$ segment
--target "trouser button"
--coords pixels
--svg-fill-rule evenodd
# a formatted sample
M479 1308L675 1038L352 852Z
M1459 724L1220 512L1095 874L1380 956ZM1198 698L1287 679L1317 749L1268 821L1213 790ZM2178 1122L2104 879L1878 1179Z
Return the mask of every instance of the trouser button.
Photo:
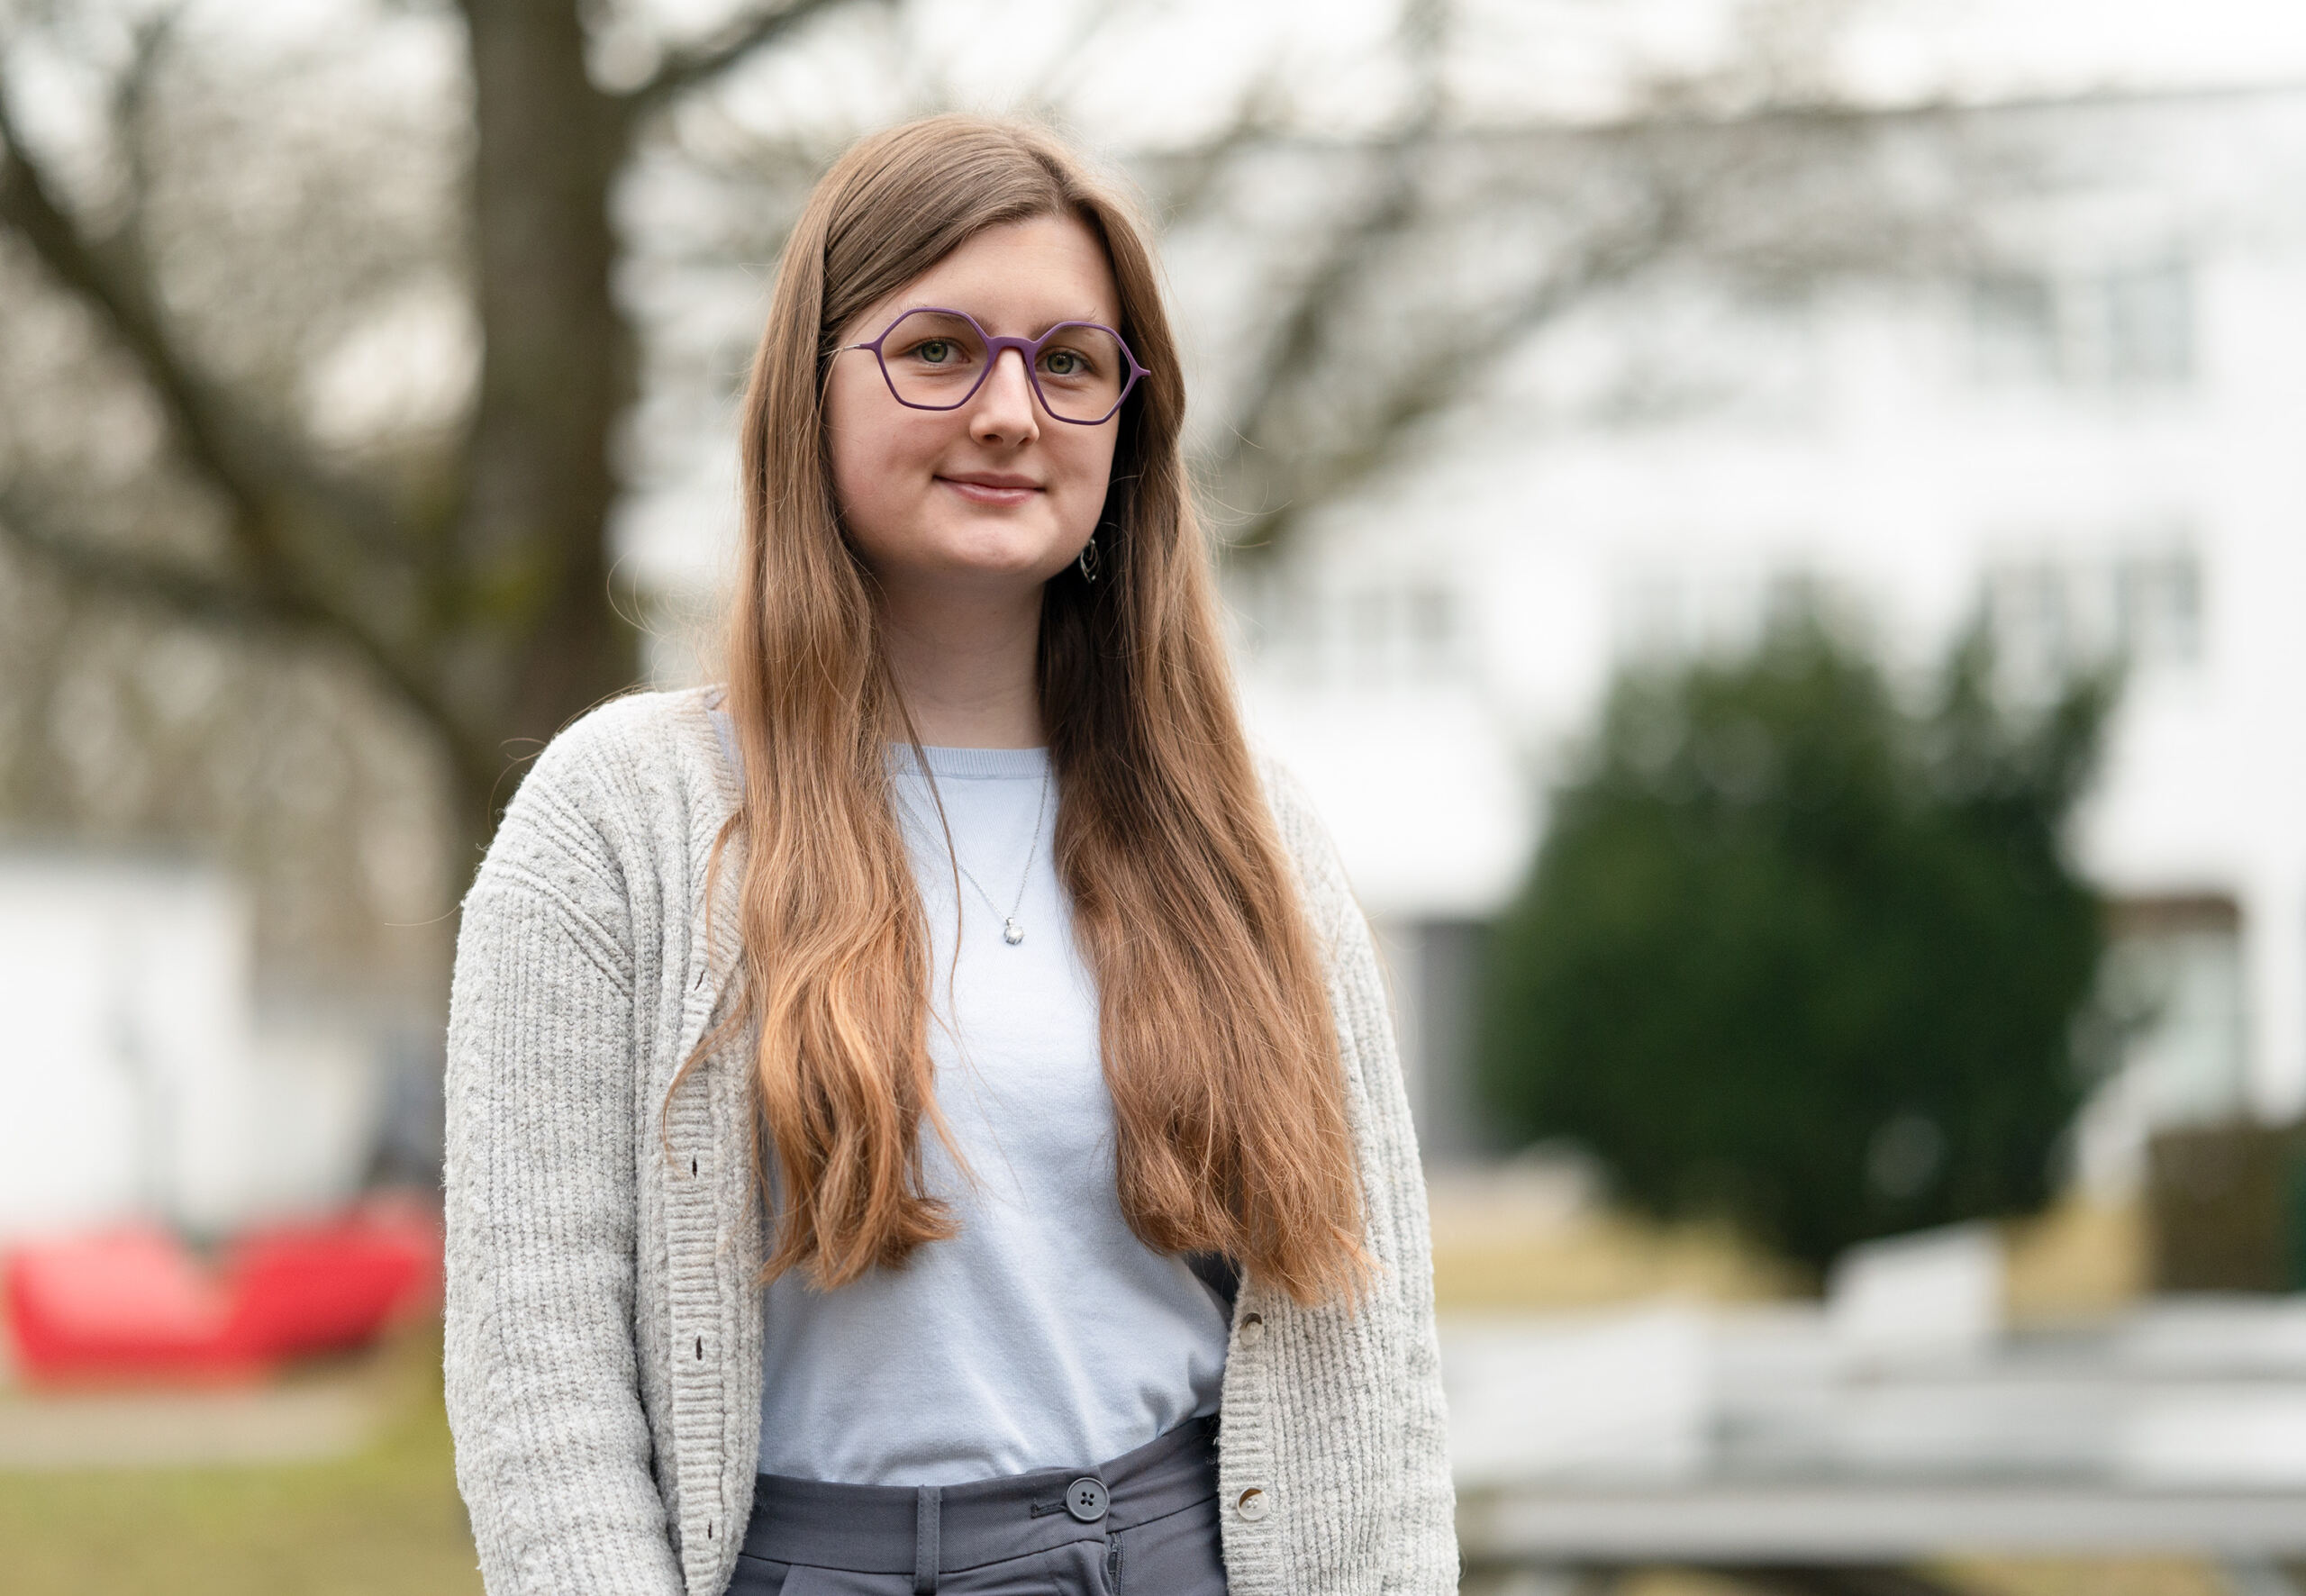
M1072 1481L1066 1489L1065 1504L1067 1511L1078 1520L1085 1523L1097 1521L1106 1515L1109 1501L1107 1488L1103 1482L1093 1476L1082 1476Z

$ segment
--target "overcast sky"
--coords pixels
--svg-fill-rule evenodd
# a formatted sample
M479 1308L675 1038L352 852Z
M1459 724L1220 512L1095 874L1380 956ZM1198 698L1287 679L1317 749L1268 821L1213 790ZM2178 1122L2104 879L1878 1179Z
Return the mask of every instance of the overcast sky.
M2306 81L2306 0L1444 0L1459 44L1455 77L1475 105L1550 104L1565 111L1606 113L1627 73L1703 70L1727 47L1740 13L1845 13L1849 23L1836 63L1847 82L1870 97L1894 101ZM1339 111L1383 95L1380 83L1346 63L1386 52L1400 0L1109 0L1128 41L1114 87L1132 98L1185 107L1284 50L1329 75ZM956 59L995 79L1063 31L1085 0L908 0L903 12ZM198 7L229 27L309 41L339 27L346 11L374 11L377 0L209 0ZM645 0L631 8L671 34L696 35L750 0Z

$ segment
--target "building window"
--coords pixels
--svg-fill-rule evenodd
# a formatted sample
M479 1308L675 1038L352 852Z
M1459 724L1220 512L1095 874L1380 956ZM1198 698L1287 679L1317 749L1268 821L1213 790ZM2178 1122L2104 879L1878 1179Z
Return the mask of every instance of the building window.
M2095 1091L2077 1126L2077 1150L2085 1183L2109 1192L2134 1190L2143 1174L2147 1139L2159 1130L2229 1122L2247 1111L2247 1004L2242 966L2243 920L2234 899L2220 893L2198 895L2118 900L2110 904L2109 945L2083 1039L2101 1073Z
M1972 284L1971 313L1975 367L1979 379L1990 384L2046 383L2056 380L2061 371L2056 309L2049 282L2045 277L2011 273L1983 276Z
M2183 259L2164 258L2089 272L2060 275L2004 271L1983 274L1971 282L1970 304L1974 371L1986 385L2052 384L2078 388L2128 389L2181 386L2193 379L2195 361L2194 286L2192 268Z
M2115 564L2117 638L2125 657L2142 665L2191 665L2200 658L2202 603L2199 564L2190 553L2135 557Z
M1636 570L1621 578L1611 597L1612 648L1619 661L1647 666L1670 665L1694 658L1738 657L1754 648L1770 632L1812 619L1841 623L1859 621L1865 611L1854 594L1832 577L1796 567L1775 569Z
M1427 579L1299 586L1280 576L1268 576L1239 589L1247 648L1261 667L1304 682L1383 687L1431 682L1461 674L1465 660L1459 605L1455 593Z
M2193 371L2193 286L2191 271L2183 262L2171 261L2107 274L2095 282L2095 303L2089 307L2101 321L2099 360L2105 382L2112 385L2175 385L2188 381Z
M2190 549L2163 549L2009 561L1990 568L1985 580L1986 617L2002 666L2017 683L2047 685L2075 671L2118 660L2142 673L2187 667L2200 662L2203 647L2202 580L2198 558Z

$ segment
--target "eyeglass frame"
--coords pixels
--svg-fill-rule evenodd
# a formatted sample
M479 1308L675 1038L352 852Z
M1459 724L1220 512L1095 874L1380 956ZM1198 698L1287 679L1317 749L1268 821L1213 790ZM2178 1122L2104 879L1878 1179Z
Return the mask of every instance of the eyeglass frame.
M1101 426L1116 415L1140 380L1152 373L1139 363L1133 350L1118 331L1105 324L1085 321L1068 321L1054 324L1037 339L991 336L969 313L944 307L920 305L903 310L874 340L836 347L835 353L857 349L869 349L894 400L908 408L940 413L955 411L967 404L984 386L1003 353L1012 349L1019 350L1030 387L1043 411L1054 421L1083 426ZM922 313L951 316L966 322L983 341L987 356L984 369L967 392L950 404L929 405L903 399L888 370L882 349L887 339L911 316ZM1037 358L1043 347L1061 331L1080 327L1112 335L1129 366L1129 374L1111 410L1092 421L1061 415L1051 406L1040 384L1036 369Z

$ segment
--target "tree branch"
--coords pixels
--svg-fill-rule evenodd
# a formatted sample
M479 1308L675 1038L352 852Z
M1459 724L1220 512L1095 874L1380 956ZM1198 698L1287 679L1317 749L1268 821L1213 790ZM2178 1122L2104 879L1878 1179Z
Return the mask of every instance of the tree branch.
M1469 318L1463 336L1428 344L1408 370L1387 385L1385 402L1356 435L1307 458L1294 458L1282 494L1230 530L1228 541L1247 551L1281 543L1302 516L1364 485L1396 456L1404 439L1417 424L1465 400L1468 386L1486 375L1497 351L1511 347L1603 285L1625 281L1660 257L1676 234L1677 215L1671 207L1657 207L1621 233L1597 239L1563 268L1537 278L1489 316ZM1258 447L1252 435L1230 457Z
M0 540L27 555L76 587L164 609L188 621L227 628L262 628L285 630L300 630L304 623L260 594L184 564L120 551L95 551L80 540L63 535L22 494L0 486Z
M152 186L151 107L155 87L183 14L183 0L175 0L139 23L132 31L131 56L113 88L111 113L127 186L128 204L117 242L141 266L142 243L138 231Z
M1696 178L1675 178L1676 162L1636 151L1636 171L1602 183L1614 196L1595 213L1575 193L1593 187L1594 149L1627 135L1541 128L1471 141L1414 123L1374 143L1331 147L1335 155L1378 162L1357 204L1330 232L1308 270L1287 282L1272 337L1234 411L1235 421L1221 443L1198 463L1201 476L1227 515L1223 538L1245 553L1279 544L1305 514L1364 485L1393 459L1417 425L1460 403L1506 351L1594 292L1632 278L1709 226L1692 215L1693 203L1723 176L1717 161ZM1385 272L1393 251L1446 222L1433 195L1457 188L1441 176L1466 161L1503 194L1457 195L1457 207L1475 213L1508 196L1571 220L1571 238L1504 276L1489 304L1459 305L1445 321L1410 337L1405 358L1363 371L1362 403L1339 405L1330 377L1339 326L1367 314L1366 296L1355 292L1372 271ZM1572 190L1541 200L1520 166L1534 153L1524 140L1561 136ZM1690 136L1718 144L1720 134L1692 128ZM1614 197L1630 189L1637 204Z
M1282 412L1310 384L1329 345L1330 324L1344 300L1347 285L1385 243L1413 225L1419 208L1414 172L1416 151L1407 141L1393 141L1376 152L1384 164L1371 192L1347 222L1332 231L1312 268L1287 286L1287 302L1247 392L1238 404L1225 445L1202 466L1204 476L1217 484L1227 508L1244 518L1222 532L1226 543L1254 548L1272 539L1300 509L1303 486L1321 474L1303 458L1304 450L1273 437ZM1254 499L1248 505L1230 502L1239 498Z
M1728 114L1677 107L1597 127L1548 124L1475 132L1405 129L1370 142L1222 138L1211 157L1167 158L1187 183L1212 190L1226 152L1256 142L1266 152L1376 163L1355 204L1332 226L1304 271L1287 279L1266 322L1274 331L1233 407L1233 425L1196 464L1215 502L1226 510L1224 537L1244 551L1279 543L1307 513L1367 484L1421 423L1457 404L1504 352L1590 295L1631 280L1675 255L1705 258L1734 280L1762 286L1905 266L1930 247L1944 260L1972 237L1961 213L1928 194L1906 196L1881 177L1880 118L1843 106L1768 105ZM1494 286L1503 292L1414 337L1406 358L1365 370L1358 398L1330 383L1341 318L1367 314L1367 296L1355 291L1400 264L1389 253L1440 223L1436 195L1456 190L1455 206L1471 214L1501 204L1536 208L1561 235ZM1793 203L1820 168L1834 172L1836 198L1854 190L1869 196L1862 207ZM1453 170L1478 180L1478 196L1438 178ZM1958 122L1960 113L1935 108L1899 118Z
M228 500L249 556L267 579L287 589L303 589L291 552L272 531L285 518L267 477L281 480L353 535L359 547L405 558L396 520L384 504L324 468L293 440L259 424L200 370L165 323L147 280L122 265L138 260L133 222L123 223L130 247L113 257L86 234L58 197L55 186L17 134L5 95L0 95L0 222L21 235L53 277L94 311L141 371L195 467Z
M253 520L262 515L262 494L232 458L213 400L162 327L144 286L111 271L59 201L46 174L26 151L4 97L0 99L0 221L13 228L62 284L99 313L122 345L137 362L169 414L195 463L232 502L237 513Z
M228 527L251 576L243 599L286 623L332 629L382 675L402 698L453 735L458 721L419 671L352 605L315 581L289 543L289 529L314 514L349 534L355 547L385 545L405 559L409 552L390 513L333 479L291 441L259 426L197 368L165 324L148 282L93 243L58 198L54 186L18 136L4 96L0 96L0 225L14 229L62 286L93 310L140 370L194 469L222 497ZM152 596L195 594L189 576L158 567L132 567L133 582ZM112 559L82 550L75 556L82 561ZM203 603L220 600L220 593L202 593Z
M711 37L688 50L668 52L651 76L618 97L631 113L649 112L713 81L811 18L849 0L788 0L744 10Z
M240 585L184 563L115 549L98 550L59 530L28 496L0 484L0 545L17 549L77 588L166 611L188 622L232 630L263 630L347 648L403 703L434 728L462 772L493 772L495 766L449 703L375 633L325 607L287 592Z
M1294 286L1292 304L1248 398L1230 446L1215 464L1218 472L1239 480L1248 474L1248 457L1258 452L1284 394L1312 372L1328 345L1328 322L1348 281L1383 244L1417 227L1421 214L1421 170L1441 124L1448 100L1439 63L1447 18L1440 0L1407 0L1399 22L1398 41L1412 74L1412 95L1402 129L1375 147L1382 164L1371 194L1352 221L1331 235L1321 261ZM1257 120L1264 94L1253 88L1231 132L1217 141L1217 148L1238 147ZM1266 530L1277 530L1294 495L1274 500L1268 481L1265 501L1252 518ZM1216 165L1203 163L1196 185L1204 194L1215 179ZM1245 527L1237 541L1249 541L1258 534Z

